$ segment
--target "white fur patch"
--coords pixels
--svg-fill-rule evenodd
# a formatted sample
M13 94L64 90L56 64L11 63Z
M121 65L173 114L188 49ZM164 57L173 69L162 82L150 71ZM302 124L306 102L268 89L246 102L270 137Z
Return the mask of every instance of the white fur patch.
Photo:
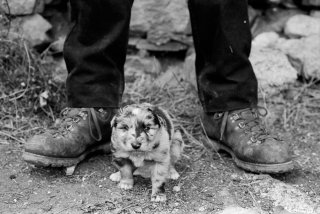
M135 115L139 115L141 111L139 108L136 108L132 110L132 113Z
M119 182L121 179L121 174L119 170L118 172L116 172L110 175L109 179L110 177L110 181L111 180L115 182Z

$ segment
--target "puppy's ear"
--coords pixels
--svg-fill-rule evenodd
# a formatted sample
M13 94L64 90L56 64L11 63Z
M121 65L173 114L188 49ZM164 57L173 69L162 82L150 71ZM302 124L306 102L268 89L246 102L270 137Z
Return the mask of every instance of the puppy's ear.
M126 110L127 106L126 106L122 108L119 108L118 112L114 115L110 123L111 123L111 127L116 127L118 122L118 118L121 117L119 116L123 114L125 108Z
M151 108L151 110L154 115L156 120L158 120L160 126L162 126L166 128L169 134L170 140L173 133L173 124L171 118L166 110L163 109L159 107L155 106L156 107Z
M110 123L111 123L111 127L116 127L117 125L117 115L113 116L113 117Z

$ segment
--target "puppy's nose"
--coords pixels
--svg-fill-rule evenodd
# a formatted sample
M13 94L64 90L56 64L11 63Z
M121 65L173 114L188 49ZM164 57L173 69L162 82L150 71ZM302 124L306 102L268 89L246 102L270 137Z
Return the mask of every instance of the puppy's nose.
M132 143L131 146L132 144L132 148L137 149L139 149L141 147L141 143Z

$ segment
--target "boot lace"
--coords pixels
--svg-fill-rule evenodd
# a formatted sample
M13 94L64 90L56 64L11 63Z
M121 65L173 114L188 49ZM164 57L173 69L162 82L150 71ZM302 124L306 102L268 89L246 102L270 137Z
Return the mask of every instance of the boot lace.
M220 140L222 140L223 135L226 128L228 116L230 116L230 119L234 121L241 121L238 123L238 127L243 130L244 134L249 134L251 135L250 140L252 143L261 143L268 139L272 138L276 140L277 136L271 135L266 129L260 118L261 117L265 117L268 113L266 108L259 106L258 107L249 109L245 109L237 111L233 113L226 112L222 113L223 115L222 124L220 132Z
M88 122L90 133L90 135L94 140L99 141L102 139L102 134L98 119L96 114L96 110L93 108L86 109L82 109L76 114L69 114L72 109L73 108L67 107L62 110L60 114L61 118L62 118L61 121L57 127L53 127L51 131L54 138L60 135L66 136L71 131L74 126L82 120L86 120L87 116L88 118ZM93 133L94 127L96 131L97 129L97 136Z

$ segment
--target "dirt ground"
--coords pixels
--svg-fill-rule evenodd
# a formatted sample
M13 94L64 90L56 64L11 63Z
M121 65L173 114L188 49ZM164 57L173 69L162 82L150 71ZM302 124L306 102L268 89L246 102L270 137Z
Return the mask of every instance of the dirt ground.
M2 110L0 120L1 124L0 135L0 213L49 213L53 214L64 213L179 213L184 214L189 213L258 214L320 214L320 137L319 132L320 120L320 95L319 84L303 83L298 83L266 99L261 99L260 105L266 107L269 111L269 116L265 119L268 128L290 142L295 160L295 169L289 173L278 175L259 175L246 172L236 167L230 157L226 154L206 150L202 145L207 139L203 132L199 115L201 110L197 94L194 87L188 82L180 82L178 78L172 79L179 82L170 81L171 86L167 86L161 89L150 88L161 74L156 68L156 72L147 73L133 72L126 77L126 90L123 99L124 104L146 102L157 104L169 110L174 117L174 124L184 130L183 138L188 146L185 150L182 160L178 162L177 169L181 176L178 180L168 182L166 188L168 201L164 203L150 203L151 181L140 177L136 177L134 188L128 191L118 189L117 185L109 180L109 176L117 169L112 165L110 154L97 154L80 163L73 176L66 176L64 170L60 168L37 168L24 162L21 158L25 141L42 126L47 126L54 121L54 115L47 108L48 116L33 113L28 115L23 107L30 104L28 99L37 97L38 88L47 88L47 85L36 85L50 81L35 75L35 80L30 87L30 92L1 106ZM56 92L56 98L53 107L57 107L63 99L59 94L60 90L57 86L47 89ZM10 83L21 84L22 80L14 77ZM4 92L10 88L6 85L0 85ZM13 67L11 71L22 69ZM30 80L24 75L24 80ZM20 65L14 61L13 65Z
M190 145L185 150L184 158L177 164L177 169L181 176L178 180L169 182L166 188L168 199L165 203L150 203L151 185L150 180L139 177L135 177L135 184L132 190L126 191L118 189L116 184L110 181L108 176L116 170L111 163L111 155L103 154L98 154L89 158L80 164L72 176L66 176L64 170L60 168L36 168L22 161L21 156L23 149L23 144L11 139L1 137L0 146L0 213L134 213L218 213L231 206L254 209L258 213L272 213L276 214L303 213L319 214L320 194L320 139L319 130L320 122L319 93L316 86L303 91L300 86L287 93L291 96L274 98L266 103L271 115L267 119L267 123L272 131L278 133L285 139L289 139L295 158L295 170L289 173L278 175L258 175L246 172L236 167L231 159L227 154L210 152L200 145L190 143L186 137L186 143ZM203 135L198 141L205 140ZM200 124L200 120L196 119L196 123Z

